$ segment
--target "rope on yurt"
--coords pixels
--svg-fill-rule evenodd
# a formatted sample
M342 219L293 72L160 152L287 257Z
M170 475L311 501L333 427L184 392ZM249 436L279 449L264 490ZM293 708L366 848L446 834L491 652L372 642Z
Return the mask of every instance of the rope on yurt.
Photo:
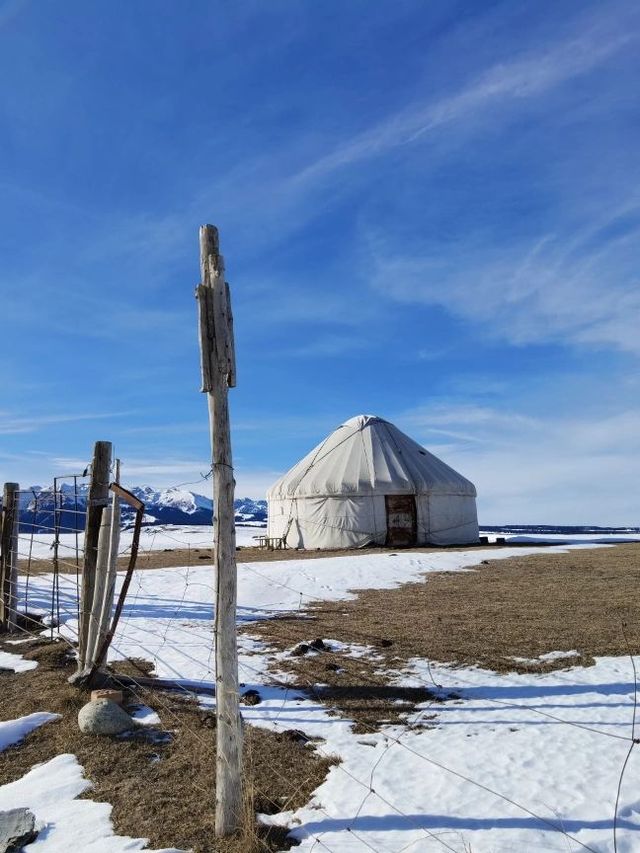
M329 439L334 434L333 432L323 440L318 447L317 450L308 466L298 480L295 488L297 489L316 463L321 452ZM296 508L295 516L300 524L299 517L297 510L297 495L291 499L291 504L289 516L285 532L281 538L286 548L288 534L289 534L294 518L293 508ZM352 432L337 444L330 452L334 451L351 437Z
M371 516L373 521L374 531L373 536L375 541L378 535L376 524L375 497L373 491L375 479L373 460L368 458L366 446L364 440L364 430L365 424L363 424L359 430L361 439L363 454L369 469L369 477L372 488L370 495L371 507Z

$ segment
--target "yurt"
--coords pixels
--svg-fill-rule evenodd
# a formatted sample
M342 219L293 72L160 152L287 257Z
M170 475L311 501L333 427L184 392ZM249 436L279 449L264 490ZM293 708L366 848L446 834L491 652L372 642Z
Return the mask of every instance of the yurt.
M373 415L358 415L341 425L273 485L268 492L268 536L282 539L288 548L319 549L357 548L375 544L396 548L430 544L447 545L476 543L479 537L474 485L389 422Z

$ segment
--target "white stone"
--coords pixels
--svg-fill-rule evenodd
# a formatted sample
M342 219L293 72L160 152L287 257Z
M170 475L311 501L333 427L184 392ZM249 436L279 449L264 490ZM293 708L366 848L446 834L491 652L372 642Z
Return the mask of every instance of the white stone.
M132 729L136 726L135 721L116 703L107 699L101 699L87 703L81 708L78 714L78 722L80 730L85 734L104 735L112 735L119 734Z

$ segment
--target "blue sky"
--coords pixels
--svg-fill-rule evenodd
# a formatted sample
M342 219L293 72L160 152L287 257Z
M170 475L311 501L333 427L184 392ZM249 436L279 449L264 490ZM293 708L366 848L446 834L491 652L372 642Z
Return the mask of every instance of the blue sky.
M198 225L218 224L234 303L239 383L231 398L238 493L255 496L339 423L362 411L385 416L477 483L481 522L638 524L640 425L639 153L640 9L635 2L370 2L196 2L0 0L0 231L1 273L0 470L3 479L38 484L86 463L95 439L113 440L127 481L165 486L195 479L209 466L206 401L200 389L194 290L198 275Z

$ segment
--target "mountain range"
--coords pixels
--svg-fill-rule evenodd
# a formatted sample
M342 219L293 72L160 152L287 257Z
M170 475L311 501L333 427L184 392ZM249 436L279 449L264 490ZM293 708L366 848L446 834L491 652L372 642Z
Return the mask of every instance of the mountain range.
M41 532L54 528L54 511L57 510L60 532L73 532L84 528L88 489L87 485L78 485L77 495L72 484L63 483L58 494L58 506L54 507L53 487L34 486L20 494L20 516L21 530L28 533L35 524L35 529ZM158 490L148 486L134 486L129 490L145 504L144 525L148 526L169 524L184 525L208 525L212 524L213 502L211 498L181 488L173 488ZM640 534L640 527L565 526L561 525L481 525L481 530L489 532L501 532L508 535L529 534ZM267 501L245 497L234 500L236 526L265 526L267 518ZM134 519L135 512L123 502L122 507L122 522L124 527L130 526Z
M58 515L58 524L62 532L71 532L84 529L85 516L88 496L88 487L80 484L76 492L71 484L61 484L55 506L53 487L34 486L20 495L20 522L23 529L46 529L54 527L54 513ZM145 504L144 524L148 526L164 524L197 525L208 525L212 524L213 508L213 499L179 488L156 490L149 486L135 486L128 489ZM266 524L268 502L244 497L234 501L236 524L254 526ZM130 526L136 513L126 503L121 502L123 526Z

